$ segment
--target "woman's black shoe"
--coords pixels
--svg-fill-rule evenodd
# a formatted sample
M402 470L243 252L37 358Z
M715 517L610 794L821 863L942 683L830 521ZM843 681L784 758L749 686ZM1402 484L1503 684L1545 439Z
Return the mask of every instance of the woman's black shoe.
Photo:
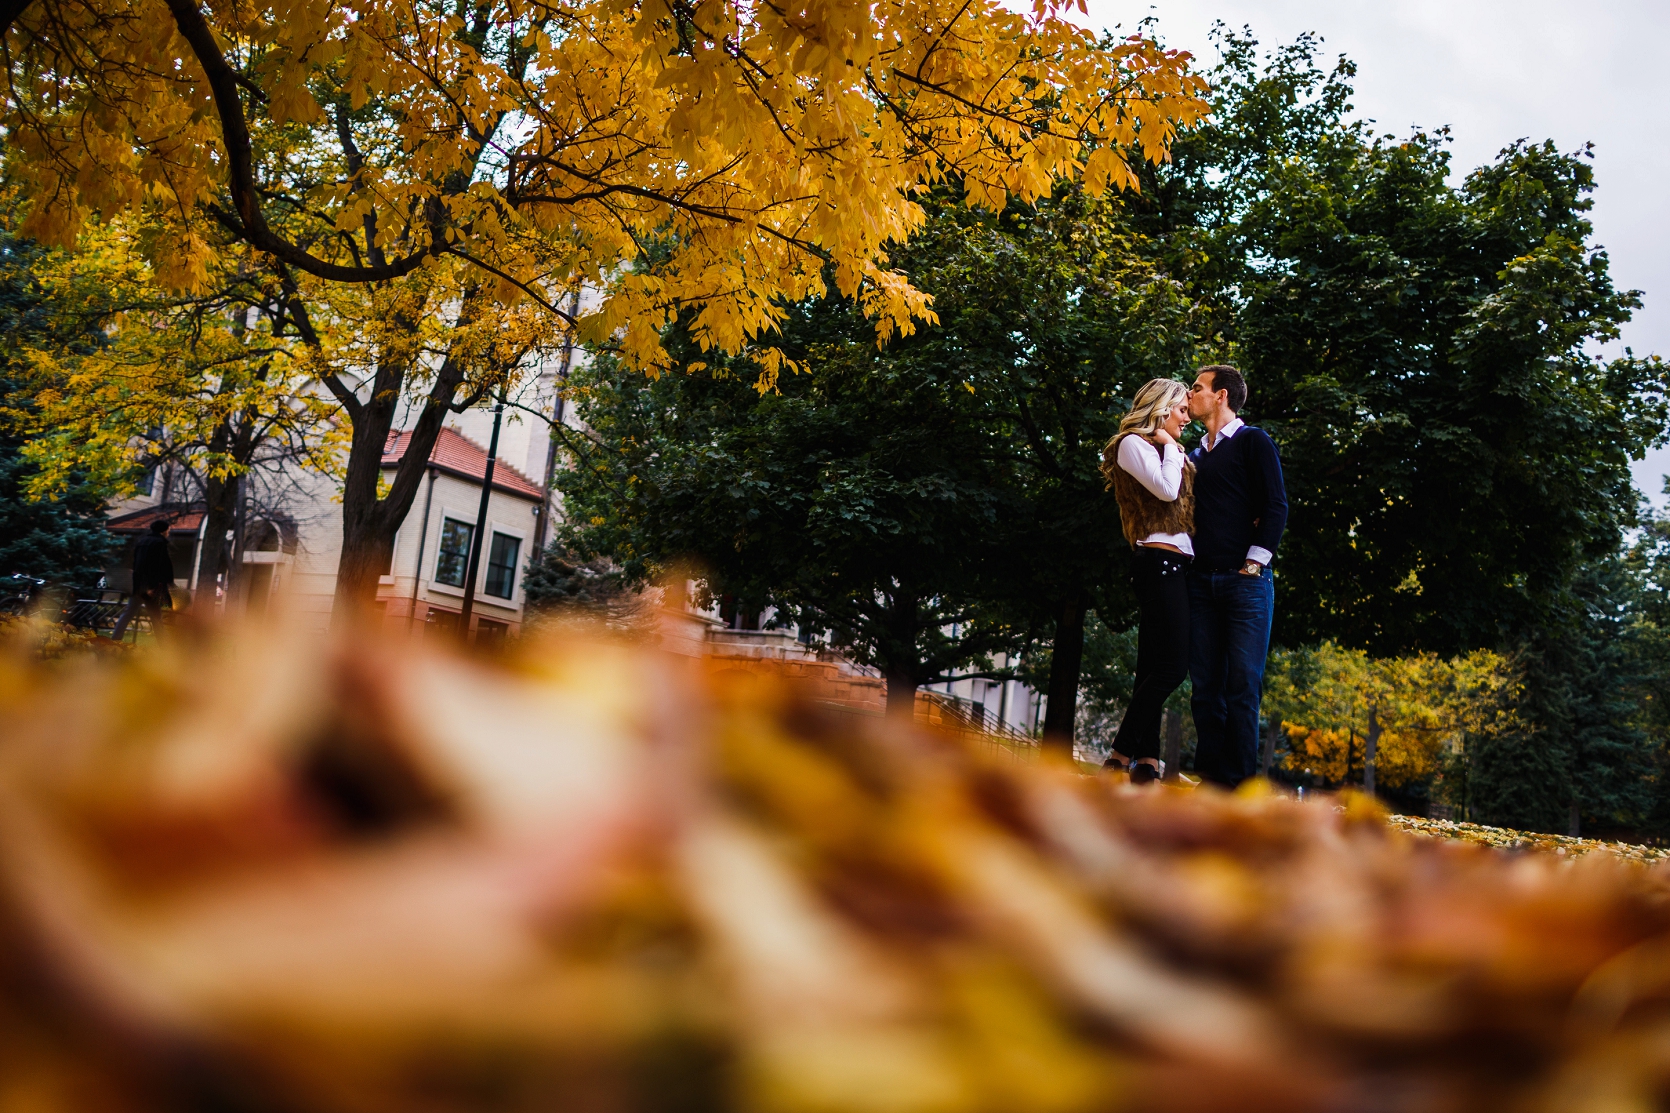
M1160 770L1154 765L1144 762L1130 764L1129 771L1130 784L1137 785L1151 783L1160 780L1161 776Z

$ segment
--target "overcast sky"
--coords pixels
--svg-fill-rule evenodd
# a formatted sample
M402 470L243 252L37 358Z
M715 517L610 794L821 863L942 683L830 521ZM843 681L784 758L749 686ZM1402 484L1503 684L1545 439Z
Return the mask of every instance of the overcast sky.
M1644 291L1645 306L1624 330L1623 342L1639 353L1670 355L1670 223L1665 212L1670 196L1670 96L1664 88L1670 5L1663 0L1591 0L1583 4L1545 0L1158 0L1150 5L1119 0L1089 0L1090 21L1095 27L1133 26L1146 15L1158 16L1158 32L1169 45L1194 51L1204 67L1217 61L1207 33L1216 19L1236 28L1249 25L1262 45L1290 42L1304 30L1321 34L1325 59L1344 53L1358 64L1356 110L1390 133L1448 125L1453 129L1452 166L1458 178L1517 138L1552 139L1565 151L1592 141L1597 180L1594 241L1607 249L1618 286ZM1662 449L1634 468L1638 487L1657 497L1670 467L1670 449Z

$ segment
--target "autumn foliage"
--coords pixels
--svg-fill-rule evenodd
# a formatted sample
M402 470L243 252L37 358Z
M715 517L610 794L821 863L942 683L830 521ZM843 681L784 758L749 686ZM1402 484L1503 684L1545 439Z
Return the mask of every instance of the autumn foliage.
M1373 764L1375 784L1394 789L1434 779L1442 772L1446 756L1460 753L1469 739L1498 734L1517 725L1512 712L1522 685L1512 661L1485 649L1446 660L1430 653L1381 658L1326 642L1316 647L1276 651L1267 677L1266 710L1281 723L1288 750L1280 760L1290 778L1331 787L1363 783L1366 767Z
M1586 1110L1651 1108L1670 1080L1665 1048L1670 904L1663 875L1598 858L1510 857L1394 833L1366 796L1320 801L1131 787L829 709L757 676L699 677L691 664L570 637L493 668L406 643L293 640L272 635L197 642L113 663L0 664L0 1099L42 1113L189 1113L247 1106L314 1113L689 1108L775 1113L1089 1113L1106 1110Z
M610 291L585 322L591 338L617 337L634 367L665 366L659 331L676 312L689 311L699 341L736 352L771 330L783 302L836 287L861 301L885 335L932 316L924 297L888 266L888 250L923 222L914 192L951 178L979 205L1041 196L1060 175L1082 175L1093 191L1134 186L1133 161L1162 159L1176 130L1204 113L1204 82L1188 73L1188 57L1143 38L1106 42L1067 18L1055 0L1018 13L991 0L804 1L796 4L597 0L559 6L515 0L456 5L420 0L199 4L194 0L33 0L7 30L6 168L32 198L23 233L67 245L88 220L145 209L169 222L151 257L165 280L185 289L205 282L216 236L229 235L283 267L332 282L388 282L451 256L490 278L498 301L532 298L558 311L555 294L588 282ZM781 356L762 348L759 367L769 377L782 368Z

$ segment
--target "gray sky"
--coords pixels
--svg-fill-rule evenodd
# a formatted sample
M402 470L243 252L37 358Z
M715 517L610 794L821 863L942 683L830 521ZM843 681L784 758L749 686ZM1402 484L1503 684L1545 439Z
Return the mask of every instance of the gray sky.
M1129 29L1149 13L1159 17L1158 31L1168 45L1192 50L1204 67L1216 61L1207 33L1216 19L1237 28L1249 24L1262 45L1290 42L1303 30L1319 33L1325 59L1344 52L1358 64L1356 110L1390 133L1449 124L1453 132L1452 165L1458 176L1487 161L1515 138L1552 139L1565 151L1593 141L1595 148L1594 241L1607 249L1618 286L1643 291L1645 306L1624 330L1623 341L1638 353L1670 355L1670 221L1664 217L1670 182L1670 98L1662 89L1670 8L1663 0L1592 0L1583 4L1544 0L1156 0L1151 5L1127 0L1089 0L1089 23L1099 28L1122 24ZM1662 505L1663 476L1670 472L1670 448L1655 451L1635 467L1636 484Z

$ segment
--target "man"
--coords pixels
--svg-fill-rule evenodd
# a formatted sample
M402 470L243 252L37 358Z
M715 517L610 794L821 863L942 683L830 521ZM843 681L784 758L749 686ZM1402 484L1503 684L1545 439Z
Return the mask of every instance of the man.
M141 537L136 544L132 559L132 579L130 600L118 620L112 636L118 642L122 640L129 624L140 606L144 606L151 623L153 634L160 632L162 610L172 608L171 588L175 577L166 537L171 522L163 517L151 522L148 535Z
M1201 367L1189 395L1189 413L1206 426L1206 435L1190 456L1196 468L1194 558L1188 577L1190 614L1190 673L1193 685L1192 707L1197 735L1196 772L1209 781L1230 789L1256 773L1261 695L1273 614L1273 577L1270 567L1285 526L1288 508L1280 461L1275 444L1263 430L1245 424L1237 415L1248 397L1245 380L1236 368L1222 364Z

